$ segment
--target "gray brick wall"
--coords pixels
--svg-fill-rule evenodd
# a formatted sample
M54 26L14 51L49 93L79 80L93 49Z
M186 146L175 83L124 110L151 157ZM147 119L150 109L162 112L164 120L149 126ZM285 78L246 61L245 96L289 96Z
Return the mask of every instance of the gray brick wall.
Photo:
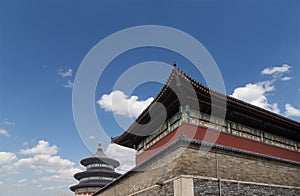
M174 194L173 183L172 181L167 183L166 183L161 186L156 186L150 189L145 190L131 196L173 196Z
M280 195L284 196L288 195L289 196L296 196L300 195L300 189L295 188L291 188L272 186L253 184L242 183L229 181L221 181L221 195L226 196L251 196L255 195L258 196L264 196L273 195L280 196ZM201 179L198 178L194 179L194 190L195 196L218 195L220 194L219 190L219 181L215 180Z
M197 177L202 176L212 178L217 178L217 159L218 161L218 174L221 179L226 179L240 181L300 187L300 166L292 164L242 154L214 149L204 155L200 156L197 146L190 146L187 148L181 147L163 152L139 169L139 171L132 172L105 189L98 195L105 196L120 196L134 194L137 196L150 195L172 195L173 188L167 188L163 185L160 187L156 185L166 182L181 175L189 175ZM225 183L222 186L229 195L235 195L238 190L242 188L243 191L239 192L239 195L263 195L270 192L270 195L300 195L298 190L282 189L278 188L275 193L272 192L274 187L269 188L267 187L264 188L265 192L259 187L252 186L248 187L243 184L230 184L230 186ZM217 182L206 182L210 185L207 185L195 182L195 187L196 195L219 195L218 188L215 188ZM164 167L158 167L161 163ZM207 189L201 189L202 186ZM180 151L184 148L184 152ZM166 188L168 191L164 192Z

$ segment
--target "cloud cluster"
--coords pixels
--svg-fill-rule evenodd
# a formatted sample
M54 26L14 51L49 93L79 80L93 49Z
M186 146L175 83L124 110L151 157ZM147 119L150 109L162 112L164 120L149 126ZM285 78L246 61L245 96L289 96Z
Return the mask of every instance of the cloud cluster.
M53 145L54 146L49 146L49 142L42 140L40 140L36 146L32 148L25 149L21 149L20 152L20 154L27 154L25 155L34 154L32 155L36 154L49 155L53 155L57 153L57 146Z
M277 103L271 104L268 101L267 96L266 94L275 90L275 87L272 85L273 81L263 81L265 82L261 82L254 84L250 83L245 85L244 87L239 87L235 89L232 95L234 97L259 107L272 111L276 113L280 113L280 111Z
M114 90L116 91L113 91L109 94L104 94L97 102L97 104L106 111L110 111L116 114L121 115L127 116L133 118L135 118L155 99L151 97L145 100L138 100L138 96L132 96L128 98L128 96L123 92L118 90Z
M67 79L67 83L62 85L64 86L62 87L67 88L73 88L73 83L71 79L72 75L72 72L73 70L69 68L69 69L64 70L61 68L60 67L57 71L57 74L63 78L66 78Z
M64 70L61 68L60 67L57 71L57 74L64 78L71 77L72 75L72 69L68 68L70 69Z
M0 176L6 176L5 179L16 179L14 183L18 187L24 188L25 186L28 187L28 191L30 191L29 187L33 187L36 194L40 194L39 190L40 191L45 191L49 187L57 187L52 191L69 192L68 187L72 184L76 182L73 178L74 173L82 171L71 161L67 159L62 158L57 155L58 151L55 145L50 146L49 142L43 140L39 140L37 145L31 148L23 149L19 150L19 153L26 157L18 157L16 153L10 152L0 152ZM24 178L16 178L17 175L23 177L24 173L32 173L26 176L32 180ZM11 181L7 183L7 184L11 184ZM57 188L60 186L59 191Z
M0 135L2 135L8 137L9 135L8 131L4 129L0 128Z
M14 169L19 168L28 168L33 169L35 173L40 174L44 173L53 174L60 174L65 173L70 170L72 171L74 170L73 166L76 164L66 159L63 159L59 156L53 156L46 154L37 154L32 157L19 159L18 161L13 164ZM70 180L72 179L72 175L68 176L64 176L64 178L68 178Z
M5 117L1 123L0 121L0 125L3 125L4 127L13 126L15 125L15 122L10 121L6 118ZM6 136L6 137L10 136L8 131L6 129L0 128L0 136L3 135L1 136Z
M127 171L131 169L135 166L135 150L128 148L115 144L109 144L105 152L107 156L108 156L117 160L120 162L120 167L117 168L116 171L121 173L125 173Z
M18 183L22 183L27 182L27 179L24 178L20 180L19 179Z
M49 179L49 180L53 179L60 180L72 180L72 175L76 172L81 171L75 167L75 163L56 155L58 151L57 150L57 146L54 145L50 146L48 141L40 140L36 146L31 148L25 149L20 149L20 154L33 155L33 156L25 158L20 159L13 164L12 167L17 168L29 168L33 170L38 174L44 173L53 174L53 175L43 178L43 180Z
M288 116L293 117L291 116L296 117L300 117L300 109L298 109L294 107L290 104L286 104L285 107L285 115Z
M73 88L73 84L74 85L72 81L70 80L68 80L66 85L65 83L63 86L63 87L68 88Z
M282 66L275 66L263 69L262 72L263 75L273 75L274 77L276 76L280 76L284 73L286 73L290 71L291 68L292 67L287 64L283 64Z
M10 164L17 159L16 154L11 152L0 152L0 171L1 169L1 168L5 166Z
M16 124L14 123L16 122L10 121L6 118L2 121L2 125L13 126Z
M292 79L292 77L291 77L285 76L287 77L282 77L281 80L283 81L287 81Z
M272 103L274 104L269 103L268 97L269 93L275 91L275 87L274 83L279 80L283 81L287 81L293 78L289 76L283 76L290 71L292 67L287 64L283 64L282 66L275 66L266 68L262 70L261 75L269 75L273 77L273 79L260 82L256 83L249 83L242 87L239 87L234 90L231 96L257 106L276 113L280 114L280 110L277 103ZM288 102L285 106L285 110L284 115L288 117L300 117L300 109L295 108Z

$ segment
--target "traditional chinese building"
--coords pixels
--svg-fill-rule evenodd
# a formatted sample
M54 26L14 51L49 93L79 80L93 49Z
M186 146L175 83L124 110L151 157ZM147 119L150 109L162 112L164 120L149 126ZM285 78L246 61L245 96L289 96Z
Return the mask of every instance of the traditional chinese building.
M277 114L214 91L197 82L181 71L175 66L167 82L151 104L124 133L117 137L112 139L113 142L123 146L135 149L137 153L136 158L137 166L100 190L95 195L132 195L136 196L149 195L172 195L179 196L202 195L300 195L300 123ZM163 104L165 110L154 106L158 103Z
M119 162L106 156L103 152L102 148L102 144L100 141L98 144L98 149L96 153L92 156L81 160L81 164L86 167L86 171L80 172L75 174L74 176L79 182L78 184L70 187L71 191L75 192L75 196L87 196L91 195L96 192L100 189L120 176L114 169L119 166Z

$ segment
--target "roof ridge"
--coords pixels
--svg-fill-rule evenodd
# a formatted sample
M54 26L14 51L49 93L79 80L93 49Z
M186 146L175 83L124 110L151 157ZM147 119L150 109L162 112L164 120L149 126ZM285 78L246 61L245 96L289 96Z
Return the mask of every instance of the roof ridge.
M177 69L184 77L186 79L190 80L192 83L192 85L196 85L196 87L204 88L202 89L212 95L216 95L220 98L224 98L228 99L225 101L229 100L239 104L242 104L246 106L251 108L260 110L260 111L277 119L281 119L297 125L300 126L300 122L294 120L286 117L280 114L278 114L260 107L254 105L244 101L231 96L226 94L221 93L212 89L208 87L207 87L193 78L191 77L181 70L176 66L175 69Z
M290 119L284 116L267 110L259 107L238 99L222 93L216 91L212 89L205 86L186 74L175 65L169 76L165 84L151 103L138 117L135 121L135 123L131 124L129 128L122 134L116 137L112 138L112 142L122 141L121 140L126 137L126 135L130 134L132 129L137 125L135 124L141 122L144 118L149 112L149 108L150 108L152 104L156 102L162 98L169 87L171 82L176 74L180 77L187 81L191 83L193 87L197 89L197 91L217 97L217 98L225 100L227 104L230 103L232 107L239 107L242 109L248 110L253 113L257 113L257 116L264 116L272 120L277 120L281 124L289 124L292 128L294 130L300 131L300 122Z

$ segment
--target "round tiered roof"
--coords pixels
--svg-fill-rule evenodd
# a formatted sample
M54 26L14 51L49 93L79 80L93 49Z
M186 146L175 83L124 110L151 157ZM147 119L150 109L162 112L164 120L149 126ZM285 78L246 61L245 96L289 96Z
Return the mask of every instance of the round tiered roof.
M100 141L98 144L98 149L96 153L92 156L81 160L81 164L84 166L86 166L90 164L97 163L103 163L108 165L112 165L115 168L119 166L120 165L119 162L113 159L108 157L108 156L103 153L102 148L102 144Z
M96 182L92 182L90 183L80 183L76 185L71 186L70 189L70 190L74 192L78 189L85 188L99 188L99 190L107 184L109 183L105 182L100 182L102 183Z
M102 170L98 169L100 170L89 170L81 172L75 174L74 177L75 179L80 180L81 178L93 176L110 177L114 177L116 178L120 176L120 174L115 172L114 170Z
M70 187L70 190L74 192L84 189L95 188L95 189L104 187L104 186L120 176L121 174L115 172L114 168L118 167L120 165L119 162L105 155L102 150L102 144L100 141L98 144L98 149L96 153L92 156L81 160L81 164L87 168L86 171L80 172L75 174L74 177L76 179L80 182L79 183ZM91 191L86 191L89 192Z

